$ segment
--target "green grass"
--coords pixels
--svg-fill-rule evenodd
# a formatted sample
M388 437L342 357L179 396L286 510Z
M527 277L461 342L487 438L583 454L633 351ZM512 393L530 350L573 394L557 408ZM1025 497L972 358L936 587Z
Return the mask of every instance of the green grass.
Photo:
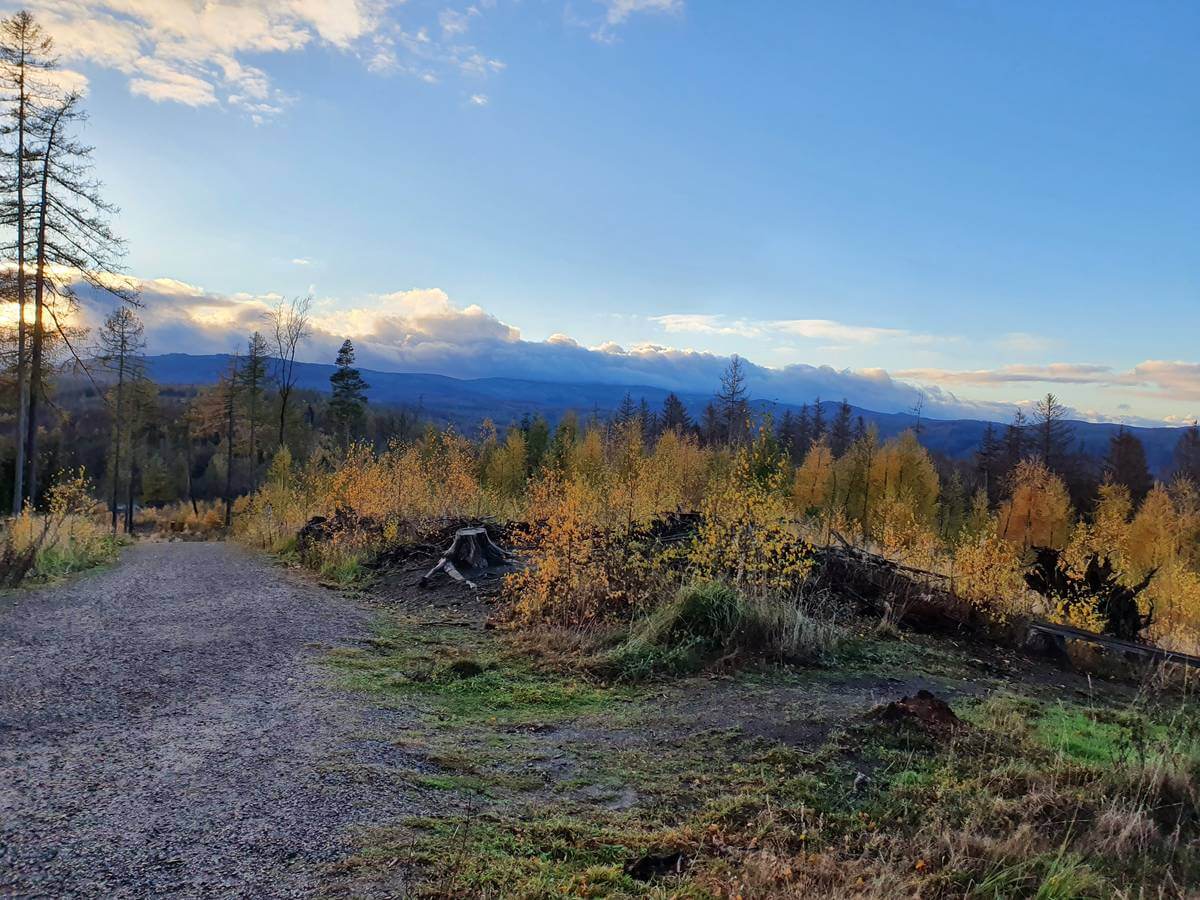
M826 620L809 615L798 601L776 597L750 597L721 582L696 582L681 587L677 594L631 627L628 637L597 661L597 670L620 681L637 681L653 675L678 675L697 671L714 658L731 655L806 664L828 662L841 638L841 631Z
M396 624L380 626L367 649L341 649L330 655L329 663L340 675L344 687L372 694L392 703L413 699L422 700L439 719L458 725L477 723L511 725L558 722L608 710L637 696L629 687L597 685L576 676L535 670L527 661L505 657L494 643L465 628L426 628ZM480 674L464 677L458 672L464 660L476 662Z
M115 560L124 541L118 537L107 535L98 539L86 542L64 541L53 547L42 550L37 555L34 567L34 577L48 579L61 577L111 563Z

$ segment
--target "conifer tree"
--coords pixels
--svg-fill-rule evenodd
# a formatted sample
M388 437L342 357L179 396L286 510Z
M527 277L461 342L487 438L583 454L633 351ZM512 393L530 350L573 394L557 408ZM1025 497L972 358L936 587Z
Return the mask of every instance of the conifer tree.
M998 498L1003 475L1002 469L1003 446L996 436L994 424L988 422L975 455L975 469L983 484L983 488L990 502L995 502Z
M617 425L624 425L631 421L637 416L638 410L637 405L633 399L631 393L627 391L624 395L616 412L614 420Z
M830 431L830 446L835 458L840 458L848 449L852 441L852 409L844 398L840 404Z
M239 382L239 357L235 354L231 357L229 372L223 376L218 386L224 414L224 437L226 453L225 468L225 480L223 492L224 506L224 524L226 529L230 528L232 523L233 488L234 474L234 449L236 433L236 407Z
M1002 443L999 473L1002 479L1006 479L1015 468L1026 456L1029 448L1028 433L1028 424L1023 410L1018 407L1010 424L1006 427Z
M802 404L800 412L796 420L796 427L795 442L798 454L802 456L807 452L814 439L813 427L808 402Z
M1175 475L1189 478L1195 485L1200 486L1200 427L1194 422L1183 431L1178 440L1175 448L1173 462Z
M352 429L361 423L366 402L366 391L369 387L355 366L355 351L351 341L346 339L339 350L335 362L336 370L330 377L332 392L330 403L330 415L340 434L343 446L349 444Z
M1049 393L1036 403L1033 412L1033 429L1035 437L1035 449L1039 457L1052 472L1065 476L1068 468L1073 430L1067 419L1068 411L1053 393Z
M796 462L799 458L794 442L795 432L795 418L790 409L785 409L777 427L776 434L777 440L792 461Z
M548 450L550 442L550 432L548 423L544 416L538 414L522 429L525 435L526 445L526 471L531 474L540 467Z
M685 405L675 393L671 392L667 396L664 401L660 419L663 430L671 430L681 435L691 429L693 425Z
M1144 446L1139 438L1122 426L1110 440L1108 454L1104 463L1104 475L1112 482L1126 487L1134 504L1139 505L1153 486L1154 482L1147 463Z
M125 247L109 226L109 217L117 211L100 196L100 185L90 176L92 148L72 138L71 129L86 119L79 94L72 92L48 107L37 120L36 211L34 250L33 318L30 338L29 397L25 428L25 492L31 499L37 494L37 442L39 430L38 407L43 392L48 335L51 331L66 339L65 320L77 303L70 279L80 279L94 289L128 303L136 302L136 292L116 275Z
M722 436L721 417L714 402L710 401L704 408L700 428L704 442L710 446L720 443Z
M826 424L821 398L817 397L814 403L811 428L812 440L818 440L826 435Z

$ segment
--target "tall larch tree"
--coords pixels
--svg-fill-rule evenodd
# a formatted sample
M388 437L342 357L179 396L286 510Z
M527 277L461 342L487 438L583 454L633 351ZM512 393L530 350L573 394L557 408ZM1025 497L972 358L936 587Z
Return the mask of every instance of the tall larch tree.
M76 306L75 284L81 283L93 290L113 296L121 303L136 303L136 291L118 274L125 246L108 224L117 209L102 198L100 183L91 177L91 147L77 141L70 132L86 118L79 93L71 92L40 114L33 132L38 142L36 166L36 214L34 291L30 341L29 398L25 438L26 496L36 498L38 473L37 454L39 400L45 389L46 348L51 331L63 339L82 367L87 363L75 350L68 336L67 319Z
M1034 405L1032 426L1035 443L1035 449L1039 457L1052 472L1065 476L1070 462L1073 429L1067 418L1069 411L1054 394L1049 393Z
M113 418L110 451L111 486L110 497L111 529L116 534L122 475L122 449L130 435L131 416L129 411L132 389L145 373L142 352L145 346L143 325L135 312L123 304L111 312L101 327L98 337L97 360L114 380L109 393L109 403ZM129 476L132 482L132 465Z
M310 313L312 298L305 296L286 301L280 301L267 315L275 356L275 369L274 376L279 396L279 412L277 449L285 445L289 407L296 383L296 358L300 345L309 337L311 330Z
M29 329L25 318L29 295L30 221L32 206L29 200L34 160L33 124L47 103L47 89L39 77L56 65L52 40L28 12L21 11L0 21L0 85L4 114L0 133L13 142L1 151L4 167L0 182L3 192L3 204L0 208L0 222L11 229L12 243L4 247L4 255L15 265L14 298L16 303L17 343L15 355L16 407L14 439L14 482L11 511L18 514L24 498L25 448L29 400Z
M734 353L721 376L720 388L716 396L716 405L719 415L723 441L733 445L740 445L748 438L750 423L750 407L745 366L740 357Z

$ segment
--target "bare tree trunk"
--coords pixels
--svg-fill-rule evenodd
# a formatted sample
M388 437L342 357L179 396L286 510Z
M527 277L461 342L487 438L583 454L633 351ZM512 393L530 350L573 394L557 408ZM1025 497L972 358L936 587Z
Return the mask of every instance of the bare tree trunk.
M284 446L285 437L286 417L287 407L290 394L290 388L284 387L280 387L280 414L278 434L277 447L280 448Z
M258 461L256 456L257 398L257 384L251 385L249 418L250 418L249 438L250 482L249 488L252 493L257 486L257 479Z
M24 61L25 55L22 50L18 90L17 169L16 177L17 193L17 276L18 310L17 395L16 430L14 444L15 455L12 511L15 516L20 513L24 497L25 439L27 412L29 400L29 376L27 354L27 327L25 321L26 292L25 253L25 222L26 214L24 188L24 155L27 102L25 87Z
M127 490L127 499L125 513L125 533L132 536L134 528L134 482L136 471L136 466L131 447L130 474Z
M115 536L117 529L121 447L122 407L124 374L124 359L119 364L116 404L116 414L114 424L114 456L112 478L111 503L111 522L112 532Z
M55 145L62 109L51 122L44 152L40 184L40 197L34 301L35 312L31 348L29 375L29 396L26 428L25 459L27 469L26 490L31 501L36 500L37 486L37 405L39 389L41 389L45 330L44 310L46 275L46 231L50 166L56 150Z
M189 422L186 426L184 438L185 446L186 486L187 494L191 504L194 514L198 516L198 506L194 491L192 472L194 463L192 437Z
M234 380L236 376L236 362L233 363L234 370L231 374L228 388L229 392L226 400L227 428L226 438L227 442L227 465L225 489L225 511L224 524L226 529L230 529L232 518L232 493L234 454L233 448L234 440Z

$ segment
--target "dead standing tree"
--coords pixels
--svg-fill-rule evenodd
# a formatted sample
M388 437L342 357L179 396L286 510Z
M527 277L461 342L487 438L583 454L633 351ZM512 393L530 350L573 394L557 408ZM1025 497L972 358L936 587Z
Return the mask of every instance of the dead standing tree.
M256 330L250 337L247 346L247 356L238 374L238 384L244 393L247 421L248 453L249 466L248 489L253 492L258 486L259 457L261 446L258 441L259 422L264 386L267 378L268 348L267 340Z
M100 184L91 178L91 148L70 137L71 126L85 120L79 93L72 92L39 116L34 132L41 140L36 153L38 169L35 250L34 309L30 347L29 398L25 437L25 494L32 499L37 493L37 474L38 403L44 391L45 346L50 317L54 330L67 343L78 363L86 369L86 361L74 352L64 322L76 305L74 282L114 297L121 303L136 303L136 291L117 274L124 246L107 222L117 210L100 197Z
M231 527L232 519L234 461L234 447L236 435L236 401L239 384L239 358L235 353L231 358L229 373L222 380L222 399L225 418L226 462L224 493L224 525L227 530Z
M277 447L283 447L285 442L288 404L296 382L296 354L299 346L310 334L310 320L311 296L304 296L281 302L267 314L272 330L276 353L275 376L279 391L280 407Z
M25 438L29 393L29 338L25 312L28 298L27 262L29 255L27 228L30 212L26 191L31 185L31 124L36 112L45 101L46 90L38 76L57 64L52 54L53 43L29 13L22 11L0 22L0 88L5 92L1 101L7 107L0 133L15 140L13 147L2 152L5 174L0 179L5 198L0 210L0 223L12 229L14 243L4 248L5 254L16 264L15 293L17 305L16 393L14 488L12 502L12 514L19 514L24 495Z
M112 391L113 433L112 442L112 478L110 507L112 532L116 534L121 471L122 437L129 419L127 411L129 389L132 383L144 378L144 361L141 355L144 344L142 323L132 309L123 305L112 311L100 330L97 361L116 377ZM133 484L132 453L131 447L129 489L131 505ZM126 518L128 523L132 514L130 509Z

